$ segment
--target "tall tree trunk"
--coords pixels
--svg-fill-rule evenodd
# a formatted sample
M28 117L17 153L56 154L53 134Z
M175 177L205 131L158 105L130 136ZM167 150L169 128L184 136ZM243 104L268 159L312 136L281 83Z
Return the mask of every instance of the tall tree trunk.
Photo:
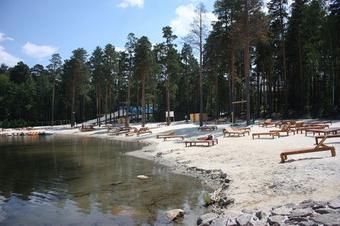
M127 107L125 121L125 127L129 127L129 118L130 104L131 88L131 72L130 70L128 77L128 84L127 97L126 104L127 102Z
M286 58L285 41L283 37L282 38L282 46L283 64L283 70L284 88L284 110L283 108L285 115L289 112L287 112L288 108L288 88L289 90L287 74ZM284 35L282 32L282 36Z
M55 102L54 104L55 100L55 76L53 79L52 97L52 101L51 112L51 125L54 126L54 108Z
M86 99L84 94L83 96L83 98L82 103L83 101L82 108L83 106L82 111L82 121L85 122L86 116L85 117L86 113Z
M261 74L257 73L257 109L256 107L257 111L256 110L257 114L257 117L260 117L261 107L261 90L260 79L260 75Z
M140 98L139 94L140 95L139 91L140 93L139 85L137 85L136 100L136 108L137 106L136 113L136 122L140 121L139 120L140 109L139 106L140 102L139 104L139 96Z
M72 93L71 108L71 126L72 128L75 124L75 81L72 81Z
M306 85L304 81L303 71L302 58L302 48L301 37L301 33L299 29L298 34L298 59L299 69L298 67L299 73L299 85L298 96L300 96L300 105L298 110L299 110L303 111L301 113L305 112L304 111L305 103L304 99L305 95L305 87Z
M112 103L112 89L109 89L109 105L108 109L109 117L109 123L112 124L112 108L113 110Z
M215 83L215 117L218 118L219 116L219 111L220 113L219 108L220 110L219 101L219 94L218 96L219 88L218 90L219 86L218 88L219 85L218 74L216 74Z
M199 69L199 84L200 102L200 126L203 126L203 84L202 77L203 77L202 73L203 57L203 29L202 12L200 8L199 21L200 25L199 30L200 34L199 35L199 50L200 54L199 58L200 62Z
M281 110L283 110L285 115L287 115L288 105L288 87L289 89L288 82L287 74L286 57L285 41L284 26L284 19L282 13L281 13L280 17L281 29L281 39L282 57L283 74L284 86L284 90L283 95L284 93L284 108ZM281 12L284 10L281 2L280 7L280 12Z
M233 104L235 92L234 93L235 87L235 64L234 59L235 61L235 57L232 51L231 55L230 66L230 88L229 86L230 92L230 107L231 117L231 121L233 124L233 120L235 115L234 108L234 104Z
M249 21L248 8L248 0L245 0L245 16L244 14L245 20L245 42L243 58L244 73L246 86L245 86L247 106L247 125L251 124L250 123L250 90L249 71L249 38L248 25Z
M129 127L129 117L130 103L131 87L131 83L130 79L131 75L131 72L129 72L128 79L127 95L126 104L126 108L125 123L125 127Z
M188 79L188 64L186 61L185 72L185 82L186 86L185 84L186 89L185 92L186 108L186 118L188 121L189 115L189 99L190 93L189 94L190 86Z
M142 79L142 93L141 97L142 113L142 127L145 127L146 120L145 117L145 75L141 75L143 76Z
M166 82L167 83L166 86L166 96L167 110L167 114L166 121L168 126L169 126L171 122L170 119L170 96L169 81L169 76Z
M105 88L105 126L107 124L107 120L108 108L108 86L106 83Z
M99 125L99 101L98 88L96 84L96 111L97 125Z

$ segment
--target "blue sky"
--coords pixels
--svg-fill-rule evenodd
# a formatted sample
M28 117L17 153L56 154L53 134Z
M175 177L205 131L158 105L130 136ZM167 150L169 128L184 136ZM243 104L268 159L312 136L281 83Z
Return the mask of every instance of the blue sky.
M132 32L138 37L145 35L149 37L152 43L162 42L162 27L172 25L175 32L178 36L184 36L188 29L196 0L0 0L0 62L12 66L20 59L30 66L39 63L47 66L51 54L55 52L60 53L63 59L67 59L73 50L79 47L84 47L90 54L97 45L103 47L109 42L121 49L125 45L127 33ZM203 0L209 12L213 9L214 0ZM208 18L213 19L213 15L209 13Z

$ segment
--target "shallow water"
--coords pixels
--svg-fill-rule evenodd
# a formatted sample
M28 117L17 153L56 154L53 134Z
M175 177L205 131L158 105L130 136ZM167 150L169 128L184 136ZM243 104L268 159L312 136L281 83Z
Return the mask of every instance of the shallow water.
M0 138L0 225L158 225L171 224L164 215L165 210L177 208L183 208L187 213L182 221L175 225L195 225L197 215L203 214L205 210L202 206L202 197L206 190L198 180L187 176L172 174L169 169L149 161L136 158L123 154L128 151L136 150L142 146L136 143L128 143L92 138L62 137L30 137ZM149 180L140 180L135 177L141 174L150 176Z

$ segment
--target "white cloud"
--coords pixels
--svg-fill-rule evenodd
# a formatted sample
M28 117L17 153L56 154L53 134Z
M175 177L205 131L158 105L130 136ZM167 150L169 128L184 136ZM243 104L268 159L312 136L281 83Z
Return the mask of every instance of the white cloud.
M8 36L3 33L0 33L0 42L8 40L11 41L15 40L14 39Z
M123 1L116 6L123 8L132 7L137 7L142 8L144 5L144 0L121 0Z
M190 3L186 5L182 5L177 7L175 12L176 14L176 18L172 20L170 24L173 29L175 34L181 37L184 37L189 34L189 33L191 29L191 24L193 23L195 16L195 8L196 8L194 3ZM211 30L211 26L210 25L212 21L216 21L217 17L211 12L207 12L204 16L205 18L206 24L209 25L209 30Z
M20 59L8 53L3 46L0 46L0 64L4 64L8 66L9 66L13 67L12 66L16 65L16 63L20 61Z
M27 55L31 57L39 59L50 56L55 53L56 53L58 49L56 47L45 45L37 45L29 42L25 42L27 43L22 47L23 52Z

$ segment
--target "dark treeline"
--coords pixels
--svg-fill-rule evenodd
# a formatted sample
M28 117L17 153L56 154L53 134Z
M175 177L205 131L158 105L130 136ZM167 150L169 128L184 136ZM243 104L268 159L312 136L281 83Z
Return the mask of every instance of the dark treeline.
M11 68L1 64L0 73L0 120L5 127L10 121L33 122L67 120L80 122L117 111L119 107L127 108L139 106L143 124L147 121L165 121L165 111L175 111L176 119L182 119L190 113L206 112L210 117L229 116L231 112L246 119L262 117L333 117L340 113L340 59L339 19L340 5L338 0L327 1L317 0L295 0L292 5L288 6L287 0L272 0L267 4L268 12L264 14L261 0L216 0L213 11L219 19L213 23L213 30L205 34L204 19L204 8L202 4L198 5L196 13L197 17L192 26L192 31L180 49L176 44L180 41L173 33L171 27L163 27L163 42L152 46L147 37L137 37L132 33L128 35L124 51L117 51L111 43L103 47L97 47L90 55L82 48L74 50L71 57L63 61L57 53L53 55L48 66L36 65L30 68L22 62ZM153 117L146 117L144 109L151 109L155 111Z

